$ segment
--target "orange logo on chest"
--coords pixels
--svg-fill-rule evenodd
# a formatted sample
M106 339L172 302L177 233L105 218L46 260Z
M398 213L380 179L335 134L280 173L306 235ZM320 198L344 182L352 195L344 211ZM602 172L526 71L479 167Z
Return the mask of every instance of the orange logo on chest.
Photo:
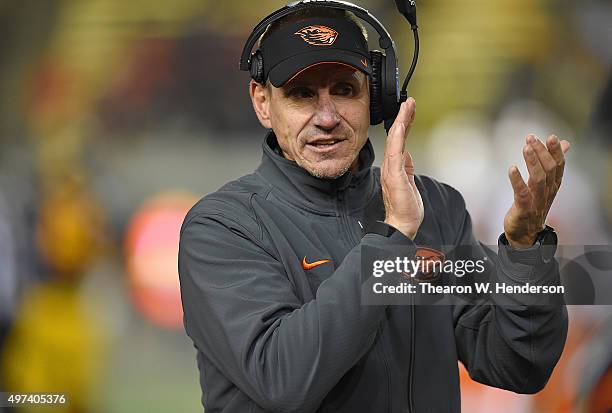
M331 260L327 259L315 261L311 263L306 262L306 257L305 255L302 261L302 268L305 270L310 270L316 267L326 263L331 262Z

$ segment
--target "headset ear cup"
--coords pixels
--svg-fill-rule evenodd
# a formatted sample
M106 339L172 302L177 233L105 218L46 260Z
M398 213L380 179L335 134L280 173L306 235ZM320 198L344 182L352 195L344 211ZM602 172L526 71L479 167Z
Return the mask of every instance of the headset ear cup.
M370 82L370 125L376 125L382 122L383 117L382 86L384 83L382 78L384 74L383 61L385 57L382 52L376 50L370 51L371 65L371 70L372 72Z
M263 64L263 60L261 52L258 50L253 53L250 60L249 69L251 77L255 82L262 84L264 83Z

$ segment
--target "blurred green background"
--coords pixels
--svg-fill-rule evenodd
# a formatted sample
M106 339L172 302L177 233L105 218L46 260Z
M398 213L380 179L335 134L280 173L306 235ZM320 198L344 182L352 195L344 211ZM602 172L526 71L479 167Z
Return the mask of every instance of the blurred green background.
M202 411L194 347L183 332L176 262L179 223L189 207L202 196L258 166L264 133L252 111L247 91L248 75L237 70L240 51L254 24L285 3L275 0L214 2L209 0L138 1L94 0L0 1L0 390L68 392L71 404L57 411L86 412L137 412ZM511 164L522 166L521 149L526 135L533 132L543 139L552 132L572 142L563 185L548 218L564 245L611 244L612 214L612 3L601 0L425 0L418 2L421 48L420 61L408 91L417 101L417 119L408 143L418 171L452 184L464 194L480 240L495 245L512 194L506 173ZM589 357L589 348L602 338L611 307L572 307L568 347L546 390L535 396L521 396L476 385L462 372L462 403L466 412L604 412L598 395L612 393L612 376L605 374L610 352ZM402 78L412 58L412 34L391 0L358 1L386 24L398 47ZM370 129L379 165L385 137L381 126ZM586 390L583 380L591 365L604 366Z

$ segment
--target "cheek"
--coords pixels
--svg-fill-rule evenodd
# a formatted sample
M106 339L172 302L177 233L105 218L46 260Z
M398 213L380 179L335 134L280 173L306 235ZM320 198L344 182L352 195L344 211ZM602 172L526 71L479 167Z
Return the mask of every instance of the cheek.
M283 146L295 148L299 146L299 140L298 138L300 133L308 122L308 116L303 108L297 109L281 102L280 104L274 105L270 115L271 122L278 140L283 142Z
M343 116L353 129L355 133L359 135L365 133L367 136L367 130L369 126L369 103L365 101L361 101L359 105L354 104L346 106L343 111ZM362 136L358 136L359 139Z

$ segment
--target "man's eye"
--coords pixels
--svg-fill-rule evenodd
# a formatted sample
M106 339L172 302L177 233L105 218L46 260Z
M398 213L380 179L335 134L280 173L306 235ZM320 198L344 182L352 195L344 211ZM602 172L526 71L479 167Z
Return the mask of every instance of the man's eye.
M314 93L309 89L305 87L297 87L292 89L291 89L289 93L289 96L297 98L304 99L310 98L314 96Z
M350 84L346 83L345 83L338 85L336 88L336 94L343 96L352 96L354 93L354 87Z

